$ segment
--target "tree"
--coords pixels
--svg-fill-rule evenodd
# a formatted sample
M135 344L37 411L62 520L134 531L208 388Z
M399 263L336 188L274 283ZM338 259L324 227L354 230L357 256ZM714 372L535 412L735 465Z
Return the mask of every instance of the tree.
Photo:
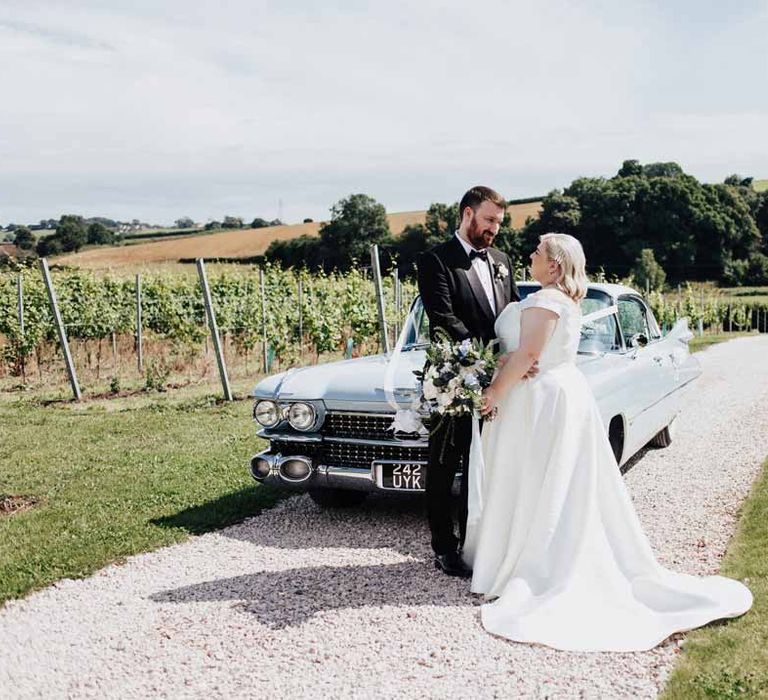
M38 256L44 257L61 254L63 250L60 238L55 234L51 234L42 238L37 242L36 249Z
M188 217L189 216L185 216L180 218L175 221L175 226L180 229L194 228L195 224L192 218Z
M266 260L280 264L283 268L298 268L305 267L310 270L316 270L323 269L331 256L331 251L316 237L305 234L289 240L273 240L264 254Z
M674 162L660 162L643 165L643 174L647 177L678 177L684 175L684 172L680 165Z
M758 195L755 202L754 211L754 217L762 238L761 247L764 253L768 254L768 189Z
M663 269L656 260L652 249L648 248L642 250L631 273L640 289L648 289L656 291L662 291L666 280L666 275Z
M23 226L15 230L14 243L19 249L26 250L30 250L35 247L35 238L29 228Z
M251 223L250 228L262 228L269 227L270 223L266 220L257 216Z
M737 174L731 174L725 178L724 183L725 185L748 188L752 188L754 177L749 177L743 178Z
M227 229L238 229L243 227L243 221L241 217L225 216L222 224L222 228Z
M723 279L726 261L744 260L761 248L761 233L756 224L761 205L760 194L745 186L713 185L704 184L684 173L676 163L663 163L644 166L639 176L636 165L624 163L625 176L612 178L579 178L562 192L554 191L544 198L540 219L526 225L523 234L527 248L533 246L541 233L551 230L572 234L580 240L584 248L589 269L604 268L614 275L624 276L630 273L643 249L650 248L671 280L678 281L689 279Z
M638 160L625 160L616 177L623 177L642 176L643 172L643 167Z
M270 227L275 226L280 226L284 225L283 221L281 219L277 218L270 221L269 224Z
M353 194L337 202L331 209L331 220L320 228L320 240L327 250L328 257L323 266L327 269L337 268L344 270L350 269L355 261L366 263L369 258L369 247L373 244L382 244L390 242L391 236L385 208L369 196L362 194Z
M84 220L82 216L72 215L64 215L60 218L55 235L59 240L63 252L77 251L87 242L87 233Z
M100 222L92 222L87 229L87 241L89 244L100 245L111 245L115 243L116 238L115 233Z
M205 225L204 230L208 231L221 229L223 227L222 226L221 222L217 221L210 221Z
M311 218L304 218L302 223L313 223L313 219Z

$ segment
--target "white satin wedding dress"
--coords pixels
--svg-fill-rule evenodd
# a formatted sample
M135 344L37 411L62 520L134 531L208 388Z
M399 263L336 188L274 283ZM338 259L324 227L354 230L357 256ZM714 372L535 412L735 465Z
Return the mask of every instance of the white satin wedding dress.
M675 632L689 630L717 619L741 615L752 606L752 593L740 582L718 576L700 578L668 571L657 562L635 512L612 451L593 396L585 378L575 365L581 322L580 308L557 289L545 289L505 308L495 322L503 353L516 350L519 343L522 310L541 306L559 315L555 330L540 358L538 377L516 384L500 404L497 419L484 425L481 440L475 430L469 469L470 508L464 558L474 569L471 590L497 599L480 607L482 623L489 632L515 641L537 643L564 650L595 651L634 651L650 649Z

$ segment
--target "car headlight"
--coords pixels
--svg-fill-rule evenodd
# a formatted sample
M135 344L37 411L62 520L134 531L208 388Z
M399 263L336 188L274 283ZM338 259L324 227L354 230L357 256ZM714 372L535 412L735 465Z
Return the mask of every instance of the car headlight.
M257 401L254 407L253 416L258 423L267 428L275 427L282 420L282 415L278 405L273 401L267 400Z
M295 429L301 431L306 431L310 429L314 426L316 419L316 412L313 406L309 404L301 402L291 404L288 414L288 420L290 425Z

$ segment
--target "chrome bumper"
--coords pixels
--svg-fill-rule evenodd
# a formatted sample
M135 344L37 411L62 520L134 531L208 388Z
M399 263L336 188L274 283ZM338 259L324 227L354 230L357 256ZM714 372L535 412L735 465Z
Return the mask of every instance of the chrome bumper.
M312 464L310 473L306 478L299 481L286 478L280 471L280 463L287 458L280 455L272 454L269 449L256 455L252 458L250 471L253 478L257 481L263 483L270 483L300 490L306 490L312 488L339 488L362 491L379 491L372 469L316 464ZM258 475L254 469L254 461L259 458L267 460L270 464L269 474L263 477ZM302 455L293 455L289 457L300 457L307 460L311 463L311 459Z
M392 489L382 488L377 481L373 466L366 468L317 464L312 464L312 460L307 456L298 454L290 455L273 454L269 449L252 456L250 467L251 476L259 483L268 483L300 491L322 488L333 488L369 492L392 493ZM297 479L288 478L280 469L281 464L297 458L309 462L311 466L309 473L305 478ZM269 472L262 476L256 473L254 465L258 459L265 460L269 463ZM456 474L453 486L453 492L458 495L460 488L461 474ZM417 493L424 489L401 490L402 493Z

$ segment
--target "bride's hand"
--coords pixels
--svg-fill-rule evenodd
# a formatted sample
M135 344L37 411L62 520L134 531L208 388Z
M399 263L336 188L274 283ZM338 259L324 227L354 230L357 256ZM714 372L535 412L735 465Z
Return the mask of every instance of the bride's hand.
M480 411L482 416L485 417L489 415L495 415L498 410L499 397L492 385L483 390L483 405Z
M522 379L531 379L535 377L539 374L539 370L538 361L535 361L526 373Z

